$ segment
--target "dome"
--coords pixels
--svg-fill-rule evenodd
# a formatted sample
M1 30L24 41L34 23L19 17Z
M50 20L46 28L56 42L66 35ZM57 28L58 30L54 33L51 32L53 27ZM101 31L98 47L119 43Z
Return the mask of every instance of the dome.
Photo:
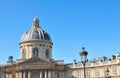
M40 40L52 42L49 34L45 31L39 26L39 19L38 18L34 18L33 22L33 26L30 28L32 29L30 29L24 33L21 39L20 43L28 41L35 41L38 40L36 41Z

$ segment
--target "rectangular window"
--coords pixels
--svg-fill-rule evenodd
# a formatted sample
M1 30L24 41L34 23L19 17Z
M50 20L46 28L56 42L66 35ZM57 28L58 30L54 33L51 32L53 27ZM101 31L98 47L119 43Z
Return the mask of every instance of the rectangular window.
M98 77L100 76L100 71L99 73L100 69L98 68L96 68L95 71L95 76Z
M118 67L114 66L112 68L112 73L113 75L117 75L117 68Z
M72 74L72 70L67 71L69 72L69 78L73 78Z
M78 78L81 78L81 71L82 70L78 69Z
M86 78L90 78L90 69L87 69L86 72Z

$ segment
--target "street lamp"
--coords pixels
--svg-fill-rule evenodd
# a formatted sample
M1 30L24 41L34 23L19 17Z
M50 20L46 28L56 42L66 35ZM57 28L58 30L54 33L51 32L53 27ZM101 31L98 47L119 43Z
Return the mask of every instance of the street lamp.
M87 57L88 53L85 49L84 47L83 47L81 52L79 53L81 58L81 61L84 67L84 78L86 78L85 65L85 64L87 61Z

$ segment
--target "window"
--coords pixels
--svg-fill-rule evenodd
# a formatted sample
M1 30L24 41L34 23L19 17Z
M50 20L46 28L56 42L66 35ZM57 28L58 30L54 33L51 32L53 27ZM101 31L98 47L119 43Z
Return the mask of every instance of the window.
M87 69L86 74L86 78L90 78L90 69Z
M38 56L38 50L39 49L35 48L33 50L33 56Z
M95 71L95 75L96 77L100 76L100 71L99 73L100 69L98 68L96 68Z
M114 66L113 65L112 70L113 75L117 75L117 68L118 67Z
M72 72L72 70L69 70L68 74L68 78L72 78L73 77Z
M22 58L25 59L26 59L26 53L25 48L22 52Z
M78 73L78 78L81 78L81 70L79 68Z
M106 76L106 72L107 68L105 66L104 71L104 76Z
M47 49L45 53L46 58L49 58L49 50Z

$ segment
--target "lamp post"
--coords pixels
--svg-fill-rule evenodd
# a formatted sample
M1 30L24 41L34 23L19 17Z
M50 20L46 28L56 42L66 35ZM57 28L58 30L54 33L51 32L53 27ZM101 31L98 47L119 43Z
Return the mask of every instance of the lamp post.
M85 65L87 61L87 57L88 53L85 49L84 47L83 47L81 52L79 53L81 58L81 61L84 67L83 70L84 68L84 78L86 78Z

